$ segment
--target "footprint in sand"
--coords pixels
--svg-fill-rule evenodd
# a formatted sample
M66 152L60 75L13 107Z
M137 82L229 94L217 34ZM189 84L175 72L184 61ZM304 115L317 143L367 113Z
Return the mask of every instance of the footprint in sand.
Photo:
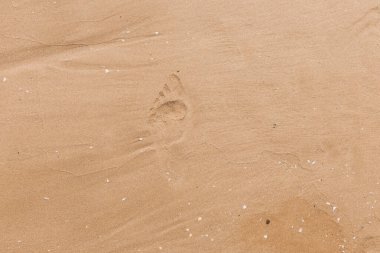
M176 143L180 142L183 138L190 121L190 108L183 85L179 77L172 73L168 78L167 82L159 93L159 94L150 110L148 122L151 128L152 133L158 138L157 143L160 147L164 148Z

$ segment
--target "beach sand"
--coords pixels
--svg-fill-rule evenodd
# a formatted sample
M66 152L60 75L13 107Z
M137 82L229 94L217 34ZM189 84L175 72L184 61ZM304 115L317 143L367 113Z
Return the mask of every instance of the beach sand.
M169 253L373 253L380 252L380 10L379 2L374 0L284 1L212 0L208 1L128 0L12 0L0 2L0 253L37 253L44 252L101 253L158 252Z

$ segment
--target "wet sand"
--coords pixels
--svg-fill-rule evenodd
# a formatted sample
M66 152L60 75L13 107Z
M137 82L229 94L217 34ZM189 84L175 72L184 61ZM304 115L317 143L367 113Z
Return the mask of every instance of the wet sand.
M380 94L380 6L378 1L247 1L219 1L115 0L106 1L64 0L13 0L0 3L0 159L0 252L19 253L61 252L106 253L152 252L295 253L380 253L380 155Z

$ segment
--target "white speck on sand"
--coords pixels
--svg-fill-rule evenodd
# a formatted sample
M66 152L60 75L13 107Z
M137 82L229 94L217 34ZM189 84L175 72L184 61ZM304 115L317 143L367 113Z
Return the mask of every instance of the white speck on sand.
M93 149L95 147L93 146L89 146L89 149Z
M109 69L105 69L104 71L105 73L109 73L111 71Z
M138 138L139 141L143 141L143 138L139 137L141 138Z
M123 196L122 201L126 201L127 199L128 198L124 197Z
M193 236L191 232L189 235L189 237L192 237Z
M335 212L337 208L338 207L334 206L332 208L333 212Z
M248 206L244 204L243 206L242 204L242 209L246 209L247 207Z
M159 32L156 32L153 34L158 35L159 35Z
M107 178L106 181L108 184L110 182L109 178Z
M20 243L23 241L19 240L16 242Z
M303 228L302 227L298 229L298 232L301 233L303 232Z
M191 230L188 228L184 229L188 232Z
M2 81L5 82L7 81L7 78L5 77L3 77Z
M266 233L263 237L265 238L263 239L267 239L268 237L268 235Z
M49 200L51 198L47 197L43 197L44 200Z
M161 250L164 249L160 246L158 247L160 251Z
M202 220L202 217L198 217L197 220L200 221Z
M339 223L341 218L338 217L337 220L338 224Z

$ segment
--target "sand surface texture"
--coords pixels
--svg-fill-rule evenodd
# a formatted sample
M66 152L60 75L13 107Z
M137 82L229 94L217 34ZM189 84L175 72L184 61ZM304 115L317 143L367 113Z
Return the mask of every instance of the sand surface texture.
M132 252L197 253L380 253L380 2L376 0L319 0L313 1L289 0L208 0L2 0L0 7L0 253L62 252L67 253L127 253Z

